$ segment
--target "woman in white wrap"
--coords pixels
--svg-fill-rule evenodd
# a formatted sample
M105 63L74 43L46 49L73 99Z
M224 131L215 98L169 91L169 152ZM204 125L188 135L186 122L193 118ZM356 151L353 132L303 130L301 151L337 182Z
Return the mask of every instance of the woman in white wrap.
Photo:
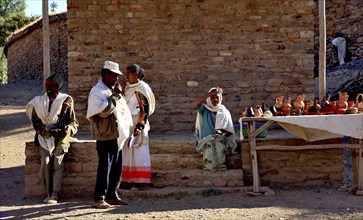
M222 89L217 87L211 88L207 94L197 100L195 106L198 110L197 111L196 125L195 134L197 139L196 148L198 152L203 154L203 163L206 168L213 171L218 170L226 170L225 161L225 155L229 153L233 153L237 145L234 139L234 129L231 114L222 103Z
M143 70L137 64L131 64L127 66L126 71L127 83L125 80L123 84L125 93L124 96L132 115L133 123L130 132L132 135L129 141L125 145L123 155L122 182L130 183L133 185L132 190L136 190L141 189L147 186L147 184L151 183L151 165L149 149L149 141L148 132L150 129L148 117L155 111L155 97L149 85L142 80L144 75Z

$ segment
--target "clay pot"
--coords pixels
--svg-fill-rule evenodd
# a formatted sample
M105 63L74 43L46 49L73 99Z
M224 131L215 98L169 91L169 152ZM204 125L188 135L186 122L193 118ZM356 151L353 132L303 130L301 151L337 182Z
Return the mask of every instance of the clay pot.
M254 117L261 117L263 113L262 110L262 108L258 105L257 104L256 108L253 109L254 113Z
M331 95L327 95L327 98L324 97L322 101L321 102L321 107L324 111L328 111L329 108Z
M276 109L282 109L283 105L283 102L284 96L278 96L275 101L275 105L274 105Z
M358 113L363 113L363 94L361 93L357 95L355 105L358 109ZM361 101L358 100L361 98Z
M337 108L337 102L335 101L331 102L330 102L328 110L328 112L332 113L336 113L335 112Z
M337 105L336 108L338 109L343 108L344 109L348 108L348 103L343 101L339 101L338 103L337 101Z
M349 114L357 114L358 112L358 108L356 107L348 107L346 113Z
M353 101L348 101L348 107L354 107L355 106L355 102Z
M305 95L303 94L301 95L299 95L296 100L295 100L293 104L295 109L304 109L305 106L304 101Z
M347 110L346 108L340 108L336 109L336 114L345 114Z
M339 101L342 102L347 102L349 97L348 93L346 92L339 92Z

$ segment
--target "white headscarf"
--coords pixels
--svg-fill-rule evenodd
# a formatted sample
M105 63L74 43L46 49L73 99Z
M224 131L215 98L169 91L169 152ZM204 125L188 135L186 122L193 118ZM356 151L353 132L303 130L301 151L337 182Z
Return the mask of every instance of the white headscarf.
M208 110L212 112L216 112L216 117L215 130L220 130L222 129L227 131L233 134L234 136L234 128L232 119L231 115L229 111L225 106L221 104L222 102L222 98L223 98L221 93L218 93L219 101L217 105L215 107L212 103L210 98L209 96L206 100L207 104L203 104ZM196 122L196 130L198 130L198 140L200 140L202 136L203 132L203 119L199 112L198 111ZM215 86L208 91L210 92L217 89Z

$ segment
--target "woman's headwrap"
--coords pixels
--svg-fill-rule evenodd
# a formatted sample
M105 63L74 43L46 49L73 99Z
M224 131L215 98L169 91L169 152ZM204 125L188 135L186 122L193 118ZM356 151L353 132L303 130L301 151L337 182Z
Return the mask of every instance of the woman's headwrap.
M222 103L222 97L223 99L222 93L219 93L218 91L217 95L219 98L219 103L218 101L217 106L214 106L211 101L210 97L209 96L206 100L208 107L212 108L212 109L217 107L221 105ZM207 92L209 93L214 90L217 90L217 87L213 87Z
M140 67L139 65L135 64L130 64L125 68L128 69L134 72L139 73L141 68Z
M138 73L138 77L141 81L144 77L146 75L144 73L144 69L142 68L141 67Z
M215 105L214 107L209 96L206 100L208 104L202 104L206 107L205 108L212 112L216 112L216 121L215 128L216 130L220 130L222 129L227 131L233 134L234 136L234 130L232 118L230 113L228 109L223 105L222 104L222 94L218 93L219 98L219 102L216 107ZM199 140L202 138L203 130L203 121L202 117L198 111L197 115L196 124L196 132L197 140ZM210 93L213 89L214 90L218 88L214 87L209 90Z

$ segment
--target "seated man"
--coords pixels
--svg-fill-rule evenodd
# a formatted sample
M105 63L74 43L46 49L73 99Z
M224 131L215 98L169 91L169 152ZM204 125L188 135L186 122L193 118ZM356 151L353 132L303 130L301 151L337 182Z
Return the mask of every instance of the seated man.
M198 110L196 122L196 133L197 143L196 150L203 154L203 163L206 168L213 171L218 170L226 170L225 161L225 154L232 152L236 149L237 144L234 139L234 129L231 114L222 103L222 89L217 87L211 88L207 94L198 99L195 105ZM206 103L202 102L206 101Z
M70 145L71 137L77 132L78 124L75 114L73 104L73 100L71 96L59 92L61 85L61 80L58 74L54 74L47 79L45 84L46 92L44 95L33 98L26 106L26 112L36 132L35 139L35 144L41 147L39 150L41 157L41 167L39 173L40 178L46 188L47 194L47 198L43 201L49 204L54 204L58 202L58 195L60 191L63 177L64 163L64 157L67 152Z

